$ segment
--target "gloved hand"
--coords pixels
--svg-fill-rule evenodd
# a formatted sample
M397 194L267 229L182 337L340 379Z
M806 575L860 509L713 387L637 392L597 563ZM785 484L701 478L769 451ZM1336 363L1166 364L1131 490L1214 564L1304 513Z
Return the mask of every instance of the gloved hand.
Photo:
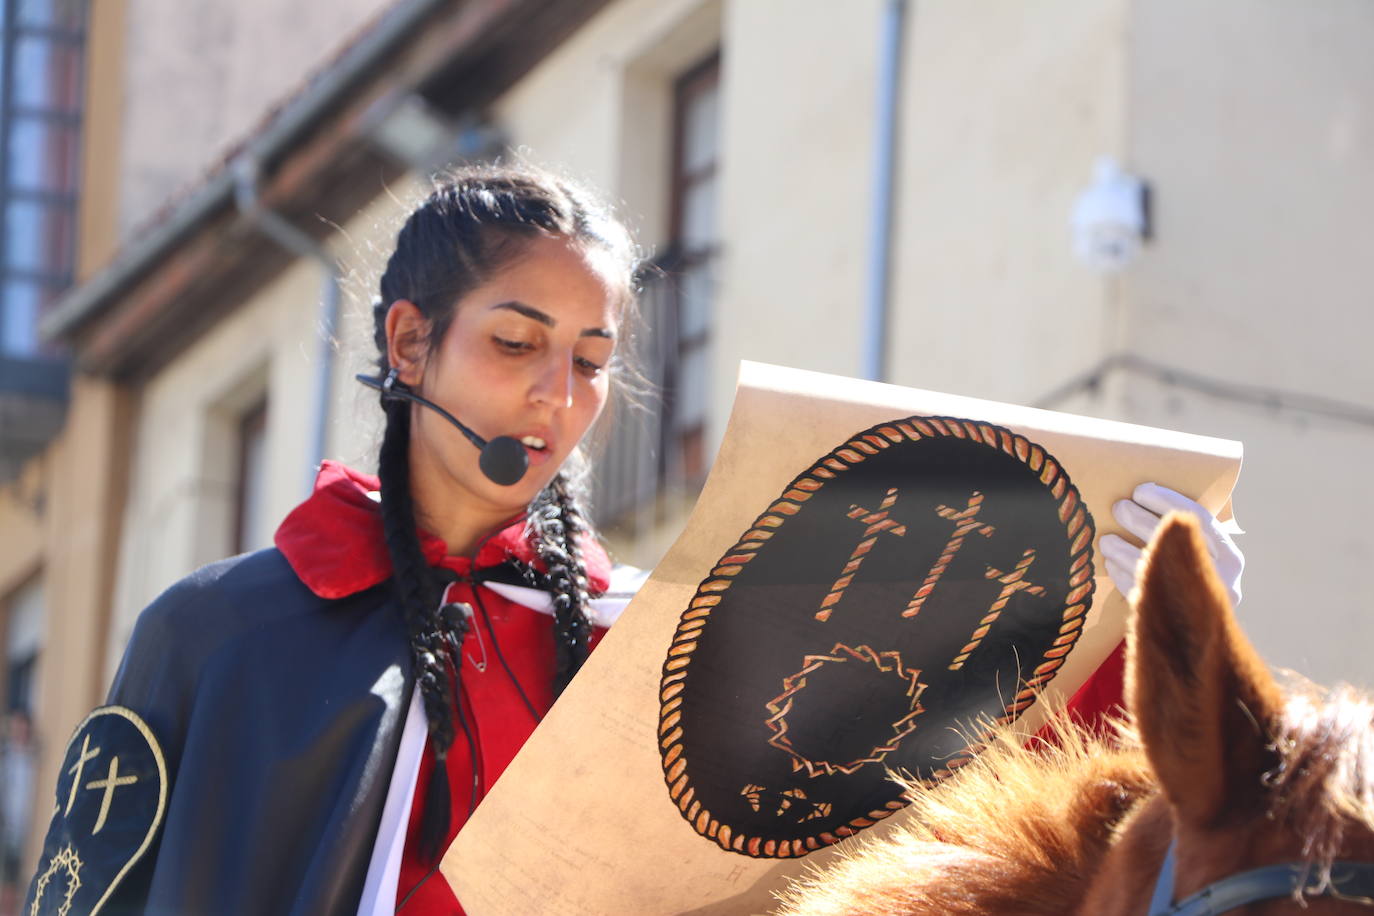
M1241 597L1240 579L1244 563L1243 554L1210 512L1192 500L1175 491L1153 483L1145 483L1136 487L1130 500L1120 500L1113 505L1112 513L1119 525L1147 544L1163 516L1173 509L1192 513L1201 521L1203 533L1216 570L1227 590L1233 607L1239 604ZM1129 596L1136 583L1137 568L1144 549L1113 533L1101 537L1100 545L1109 576L1123 596Z

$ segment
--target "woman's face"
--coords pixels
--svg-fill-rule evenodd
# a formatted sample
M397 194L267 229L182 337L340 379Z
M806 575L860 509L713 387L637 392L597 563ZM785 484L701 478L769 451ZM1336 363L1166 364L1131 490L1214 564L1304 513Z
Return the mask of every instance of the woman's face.
M411 457L413 477L464 508L482 509L505 516L517 514L546 486L598 416L608 399L609 365L616 345L618 304L623 293L608 255L558 237L538 237L526 244L523 253L457 302L452 322L438 347L401 371L401 379L444 408L485 439L508 435L522 442L529 457L529 470L514 486L500 486L487 479L478 466L479 451L440 415L420 407L413 414ZM425 505L428 515L443 509Z

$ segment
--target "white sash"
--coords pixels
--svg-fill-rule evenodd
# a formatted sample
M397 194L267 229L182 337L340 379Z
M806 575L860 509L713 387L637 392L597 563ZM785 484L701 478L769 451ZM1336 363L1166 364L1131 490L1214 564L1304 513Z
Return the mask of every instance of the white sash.
M385 803L358 910L359 916L394 916L398 890L399 873L419 770L427 737L427 721L417 687L413 690ZM611 587L605 595L590 602L589 615L594 626L610 627L648 576L648 572L631 567L618 567L612 572ZM553 615L552 596L539 589L493 582L483 585L508 600L541 613Z

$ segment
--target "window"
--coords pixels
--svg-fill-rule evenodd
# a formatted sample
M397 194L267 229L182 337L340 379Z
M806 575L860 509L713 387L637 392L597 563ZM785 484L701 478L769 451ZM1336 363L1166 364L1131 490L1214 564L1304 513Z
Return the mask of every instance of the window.
M19 588L0 604L5 611L4 628L4 710L21 709L33 716L37 709L35 692L38 661L42 646L44 599L43 579L39 577Z
M637 355L650 386L661 395L648 411L626 410L616 415L608 448L597 462L592 496L597 523L628 560L651 566L694 502L708 469L707 432L715 271L720 249L718 222L719 162L720 54L718 48L720 7L706 4L699 20L674 32L676 37L648 50L638 64L627 70L625 152L634 160L635 192L660 234L660 255L642 274L640 304L647 332ZM641 135L651 124L660 143Z
M267 402L265 398L243 413L239 421L238 438L239 451L235 495L235 516L234 553L241 553L264 546L260 541L266 518L266 483L267 471L266 458Z
M41 314L73 281L77 231L76 212L86 11L86 0L0 0L0 193L0 337L0 355L29 356L39 355L37 328Z
M718 252L719 52L686 72L675 85L673 165L671 179L672 246L663 267L666 283L657 326L673 339L664 376L664 415L659 476L669 485L698 486L706 474L705 433L709 386L710 332L713 314L715 260Z

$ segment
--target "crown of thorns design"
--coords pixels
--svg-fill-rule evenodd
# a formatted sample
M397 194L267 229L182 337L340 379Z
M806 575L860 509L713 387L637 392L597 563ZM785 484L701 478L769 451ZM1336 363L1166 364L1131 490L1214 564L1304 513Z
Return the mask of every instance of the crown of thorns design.
M902 662L900 652L894 650L878 653L865 644L854 648L837 642L828 654L806 655L799 671L783 679L783 692L765 704L771 715L765 722L773 733L767 742L791 755L793 772L806 769L808 777L838 773L852 774L864 765L880 762L900 744L901 740L915 729L918 716L924 711L918 700L926 685L919 683L920 670L906 667ZM868 665L878 674L900 682L904 695L911 701L906 714L891 724L892 734L889 739L874 746L867 755L842 763L812 759L797 749L788 736L789 728L788 716L798 696L808 685L808 677L824 666L851 662Z

